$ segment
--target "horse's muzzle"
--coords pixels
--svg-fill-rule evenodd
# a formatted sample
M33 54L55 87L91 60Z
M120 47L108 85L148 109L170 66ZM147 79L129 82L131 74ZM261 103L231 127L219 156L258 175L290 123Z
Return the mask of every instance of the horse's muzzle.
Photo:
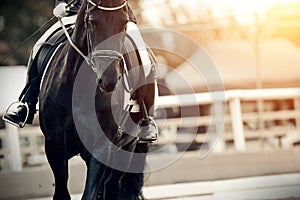
M107 51L109 52L103 51L96 51L93 56L95 56L93 58L95 65L95 71L97 75L97 82L98 86L102 91L107 92L112 92L115 88L118 83L119 80L121 75L121 63L123 60L122 54L118 54L113 51ZM114 53L118 55L111 54L106 55L108 53Z

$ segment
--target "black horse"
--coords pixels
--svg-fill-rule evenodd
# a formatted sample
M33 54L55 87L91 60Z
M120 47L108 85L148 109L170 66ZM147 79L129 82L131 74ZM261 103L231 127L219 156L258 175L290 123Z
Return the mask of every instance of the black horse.
M134 49L134 45L126 35L125 29L129 18L128 13L127 1L119 0L104 0L97 2L89 0L83 2L78 15L72 38L74 46L67 42L60 45L49 66L42 83L40 95L40 125L45 137L45 151L55 179L55 190L53 199L62 200L71 199L67 188L68 174L68 160L72 157L79 154L85 161L88 169L85 189L82 199L131 199L142 199L141 189L143 185L143 172L146 157L149 147L148 143L138 143L136 135L128 135L120 131L120 123L128 124L129 120L138 125L146 112L150 112L154 103L154 69L146 76L140 66L135 68L138 70L133 70L132 64L141 65L141 59L131 56L137 52L126 52L130 48ZM129 89L130 97L145 106L144 112L129 113L130 118L124 122L124 116L128 116L123 110L124 89ZM129 71L133 71L132 75L138 75L144 80L131 80ZM123 73L127 73L125 79Z

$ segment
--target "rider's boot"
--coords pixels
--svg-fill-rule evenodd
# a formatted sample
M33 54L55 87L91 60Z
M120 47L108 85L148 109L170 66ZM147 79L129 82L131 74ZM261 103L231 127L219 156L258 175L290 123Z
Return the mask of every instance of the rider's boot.
M138 135L139 139L138 142L141 143L151 143L157 140L158 134L158 128L155 121L150 117L149 112L153 113L147 108L147 107L144 100L141 100L139 104L141 109L142 119L139 121L138 126Z
M158 134L158 128L155 122L152 118L146 118L148 119L143 119L139 124L139 132L138 134L139 138L139 142L142 143L151 143L157 140Z
M16 126L23 128L25 124L32 124L34 117L35 112L36 114L36 105L35 103L27 102L28 103L19 102L16 110L14 111L10 111L4 114L3 119L5 121Z
M30 83L27 83L27 84L20 96L18 104L16 110L11 110L13 111L8 110L8 112L4 114L3 119L5 121L9 123L22 128L27 124L32 124L34 117L35 112L36 114L36 106L38 99L38 91L35 90Z
M4 114L3 119L5 121L9 123L22 128L27 124L32 124L34 117L35 112L36 114L36 105L38 101L40 78L36 64L36 60L34 60L30 57L28 65L27 76L27 83L20 96L19 99L18 105L16 109L11 111L9 110Z
M121 147L125 146L135 140L139 143L151 143L156 141L158 136L158 128L155 122L150 116L141 114L140 112L136 113L130 113L130 110L126 110L121 117L121 121L119 125L118 136L120 136L116 138L117 143L116 144Z

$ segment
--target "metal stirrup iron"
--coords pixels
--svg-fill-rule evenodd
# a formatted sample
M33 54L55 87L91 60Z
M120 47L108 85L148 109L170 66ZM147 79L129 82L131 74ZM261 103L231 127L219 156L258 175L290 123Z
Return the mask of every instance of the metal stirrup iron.
M23 103L20 105L24 105L26 108L26 116L24 122L22 124L16 123L13 122L8 120L4 117L5 115L2 116L2 120L6 122L15 126L17 126L21 128L23 128L25 125L28 119L29 113L29 107L27 103L25 101L25 103L17 101L12 103L8 106L8 107L5 113L8 113L10 108L15 104L18 104Z

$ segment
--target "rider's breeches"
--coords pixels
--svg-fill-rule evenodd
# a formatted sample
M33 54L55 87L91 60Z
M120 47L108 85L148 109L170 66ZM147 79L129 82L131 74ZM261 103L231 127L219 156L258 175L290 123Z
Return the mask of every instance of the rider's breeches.
M27 72L26 85L21 94L19 97L19 101L22 101L23 103L27 102L28 103L36 104L38 100L39 90L41 78L38 71L36 63L36 60L32 60L32 58L30 55L30 59L29 59Z
M46 40L57 30L61 27L59 23L57 22L48 29L43 35L35 44L33 48L28 62L27 77L26 85L21 94L19 97L19 101L35 104L37 103L40 89L40 84L42 76L42 73L38 71L37 62L38 55L41 50L42 47ZM66 25L70 24L74 24L76 20L77 15L75 15L71 16L62 18L63 23Z

